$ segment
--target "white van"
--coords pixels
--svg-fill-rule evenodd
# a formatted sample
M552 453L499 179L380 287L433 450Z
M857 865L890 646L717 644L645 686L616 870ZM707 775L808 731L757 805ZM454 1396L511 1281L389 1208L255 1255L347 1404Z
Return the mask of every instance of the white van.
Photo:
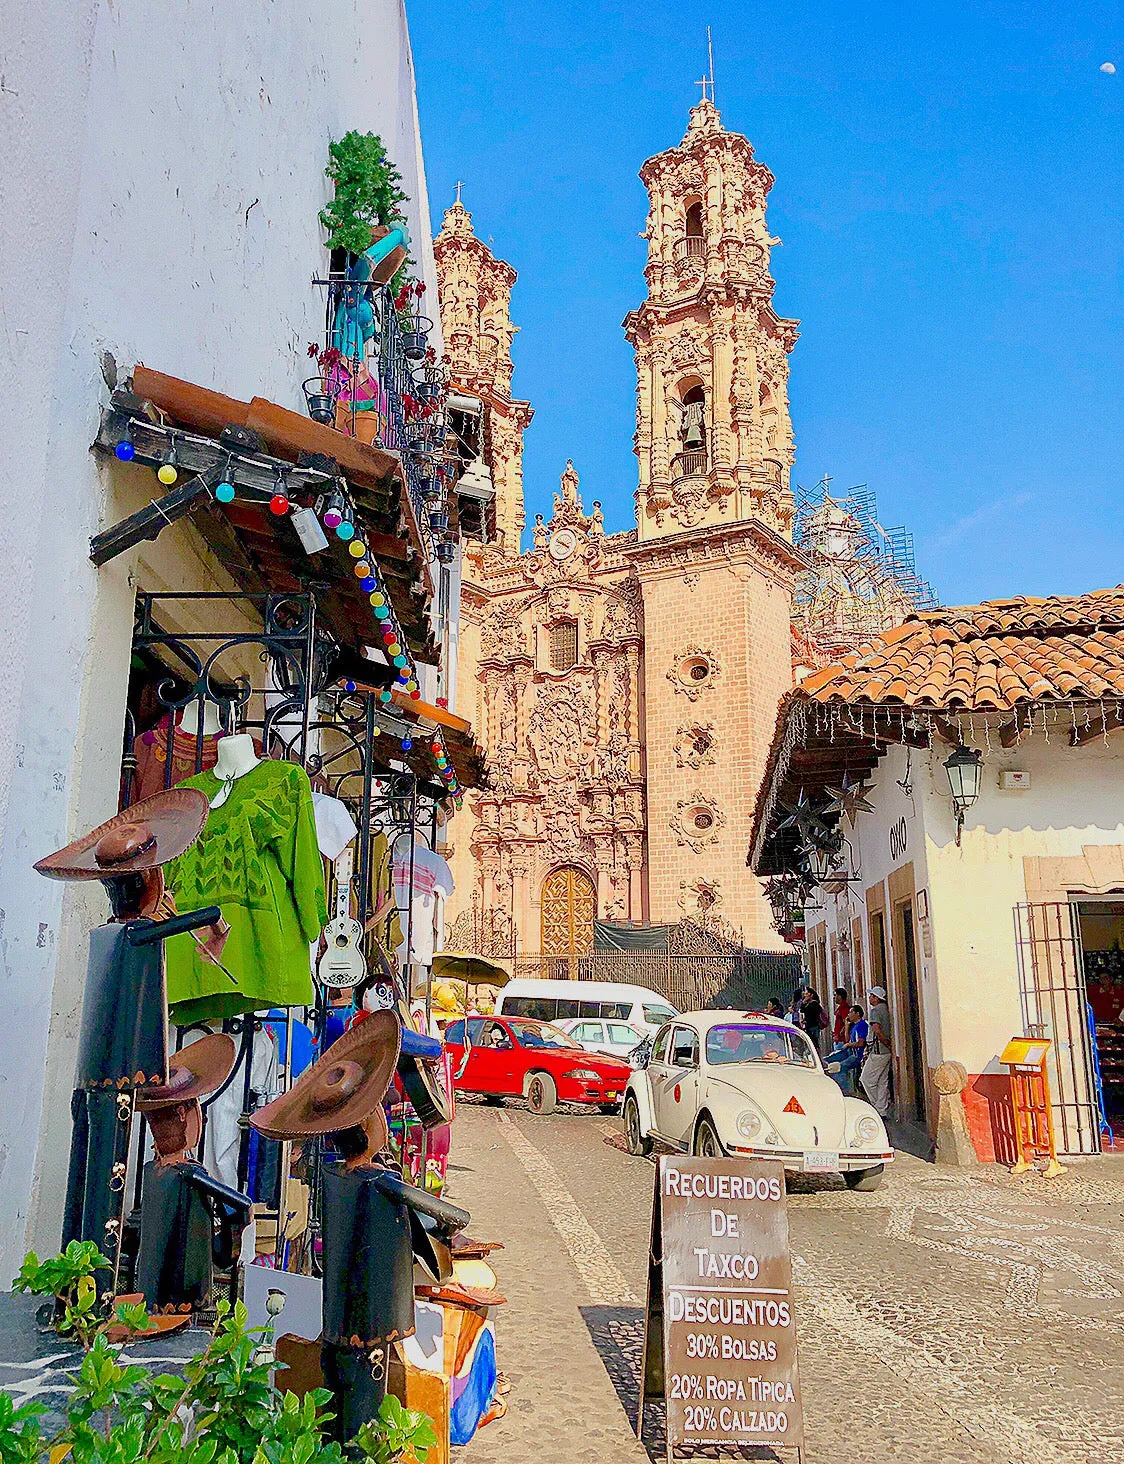
M667 1000L650 989L625 983L515 978L497 993L495 1014L510 1017L527 1017L550 1022L573 1017L599 1018L623 1021L650 1035L679 1014Z

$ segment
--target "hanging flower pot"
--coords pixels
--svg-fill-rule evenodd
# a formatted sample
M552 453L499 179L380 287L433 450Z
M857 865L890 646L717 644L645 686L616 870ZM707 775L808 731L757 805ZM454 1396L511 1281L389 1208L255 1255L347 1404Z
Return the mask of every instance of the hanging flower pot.
M427 380L423 380L416 383L416 392L421 401L434 401L439 397L441 389L439 382Z
M429 523L431 530L438 532L442 532L448 529L449 523L449 516L447 511L443 508L429 511Z
M322 424L331 424L335 417L335 407L339 388L325 376L315 376L304 381L303 388L308 413L311 419Z
M425 359L428 333L432 326L430 318L418 314L403 331L402 340L404 353L412 361L419 361Z
M439 562L447 564L452 563L455 558L455 544L443 542L437 545L437 558Z

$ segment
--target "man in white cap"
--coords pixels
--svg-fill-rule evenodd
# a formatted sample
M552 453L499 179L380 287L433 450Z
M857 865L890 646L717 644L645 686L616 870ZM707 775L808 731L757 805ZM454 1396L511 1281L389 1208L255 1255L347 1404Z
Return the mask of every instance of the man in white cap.
M860 1085L874 1107L883 1118L890 1117L892 1106L891 1081L891 1021L887 1001L887 993L884 987L877 985L870 988L869 1035L865 1059L860 1077Z

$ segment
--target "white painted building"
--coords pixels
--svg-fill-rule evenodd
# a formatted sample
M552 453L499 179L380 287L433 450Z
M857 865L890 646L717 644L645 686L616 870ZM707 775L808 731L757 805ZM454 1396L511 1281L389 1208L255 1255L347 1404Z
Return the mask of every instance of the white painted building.
M894 1029L894 1076L899 1118L932 1126L936 1114L929 1079L939 1062L963 1062L971 1078L963 1100L979 1156L1011 1157L1008 1070L997 1061L1008 1039L1040 1023L1054 1039L1053 1091L1059 1141L1070 1152L1096 1152L1101 1126L1094 1061L1099 1054L1109 1127L1124 1131L1124 874L1124 588L1072 598L1020 599L914 615L842 664L810 674L782 704L767 779L761 790L751 860L758 874L788 877L825 828L834 831L834 863L803 905L809 975L827 1004L838 985L866 1006L872 984L887 987ZM979 753L979 789L958 830L947 761L958 742ZM842 811L832 804L845 775L871 807ZM802 792L808 807L804 828L793 814Z
M90 536L153 498L152 475L89 453L108 394L101 367L108 353L123 376L136 362L244 400L254 396L300 411L307 344L322 337L325 297L310 281L328 267L318 212L328 200L327 144L351 128L379 133L402 174L414 253L433 300L436 289L409 37L402 0L163 3L159 0L66 0L55 6L6 6L0 24L4 206L0 212L5 402L0 438L2 621L0 644L0 1279L11 1277L27 1244L46 1249L57 1243L69 1137L69 1103L88 925L105 917L100 891L50 882L33 873L31 862L116 811L135 591L229 589L231 583L187 521L96 571L88 559Z

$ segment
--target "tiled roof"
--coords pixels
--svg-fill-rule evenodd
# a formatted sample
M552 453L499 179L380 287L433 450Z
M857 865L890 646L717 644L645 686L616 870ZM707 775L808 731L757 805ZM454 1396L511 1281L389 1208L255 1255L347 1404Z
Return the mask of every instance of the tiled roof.
M800 683L794 695L818 702L897 704L922 708L978 710L1010 709L1030 703L1124 697L1124 589L1124 585L1075 596L1015 597L974 605L916 613L834 665L813 672Z

